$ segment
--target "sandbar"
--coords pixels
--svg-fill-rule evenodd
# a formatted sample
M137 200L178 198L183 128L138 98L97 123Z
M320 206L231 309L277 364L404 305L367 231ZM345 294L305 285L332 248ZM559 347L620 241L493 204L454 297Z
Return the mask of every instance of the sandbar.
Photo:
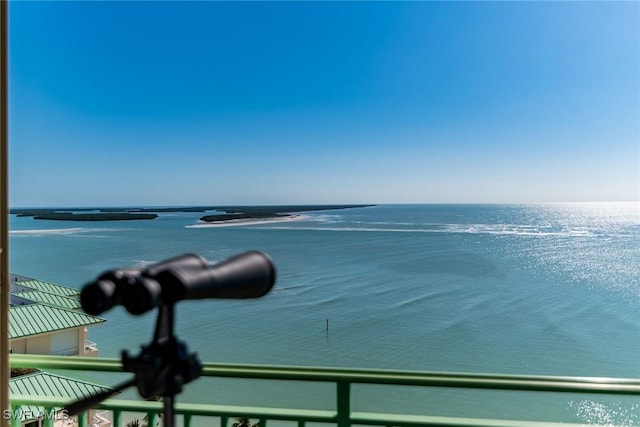
M197 224L187 225L186 228L208 228L221 227L244 226L248 226L265 224L298 221L310 218L306 215L289 215L287 216L283 216L267 218L245 218L211 222L201 221Z

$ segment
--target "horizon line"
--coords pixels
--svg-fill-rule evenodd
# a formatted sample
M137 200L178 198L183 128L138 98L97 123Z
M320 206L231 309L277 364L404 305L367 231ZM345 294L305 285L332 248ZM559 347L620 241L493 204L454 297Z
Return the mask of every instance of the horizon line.
M141 208L145 209L152 208L200 208L210 210L222 207L269 207L292 206L358 206L365 207L399 205L522 205L545 204L605 204L640 203L640 200L626 200L606 201L602 200L592 201L531 201L509 202L397 202L389 202L345 203L284 203L262 204L249 204L245 203L208 205L196 204L177 204L121 205L117 204L111 205L71 205L63 206L43 205L19 206L9 205L9 210L18 209L61 209L68 210L89 209L93 210L102 209L137 209Z

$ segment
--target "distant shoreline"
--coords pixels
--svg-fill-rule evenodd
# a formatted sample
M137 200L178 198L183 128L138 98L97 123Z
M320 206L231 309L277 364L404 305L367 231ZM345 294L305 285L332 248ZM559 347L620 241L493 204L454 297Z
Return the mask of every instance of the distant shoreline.
M79 214L68 212L52 212L50 213L42 213L31 215L18 214L17 216L31 216L37 220L77 221L119 221L142 220L153 220L159 216L156 214L143 213L139 214L126 212L99 213L89 214L85 213Z
M176 212L203 213L210 211L218 211L223 213L202 216L199 220L203 223L222 225L241 225L270 222L293 221L299 219L296 213L301 212L348 209L377 206L372 204L365 205L290 205L268 206L224 206L190 207L145 208L62 208L10 209L10 214L25 217L32 217L37 220L80 221L115 221L138 220L152 220L158 217L158 213Z

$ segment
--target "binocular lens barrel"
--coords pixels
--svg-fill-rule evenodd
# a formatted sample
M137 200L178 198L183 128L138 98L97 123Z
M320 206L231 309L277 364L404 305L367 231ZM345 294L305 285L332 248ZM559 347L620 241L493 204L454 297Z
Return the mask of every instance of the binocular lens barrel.
M87 314L98 315L120 303L133 315L141 314L163 303L172 304L180 300L218 298L231 298L240 299L261 297L270 291L276 280L275 266L266 254L256 251L248 251L211 266L202 258L193 254L185 254L152 265L143 270L110 270L99 276L97 280L86 285L81 292L81 305Z
M86 285L81 292L80 299L81 305L85 312L92 315L98 315L121 303L122 297L122 291L126 286L134 283L136 277L140 276L140 271L133 269L114 269L101 274L95 281Z

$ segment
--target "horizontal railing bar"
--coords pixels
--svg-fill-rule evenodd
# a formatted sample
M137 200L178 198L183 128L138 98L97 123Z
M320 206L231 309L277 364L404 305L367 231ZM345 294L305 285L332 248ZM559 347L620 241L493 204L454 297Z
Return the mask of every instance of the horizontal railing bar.
M122 372L121 362L119 359L94 357L64 357L45 355L17 354L12 353L10 356L10 363L12 367L47 369L85 370L94 371Z
M357 412L353 412L350 420L352 424L376 425L411 426L419 425L424 426L460 427L464 426L487 427L584 427L584 424L533 421L519 420L511 420L476 418L416 415Z
M202 376L279 380L334 382L344 381L352 383L441 387L554 392L623 394L640 395L640 380L619 378L521 375L495 374L474 374L443 372L399 371L339 368L254 365L204 363ZM74 369L88 371L99 371L122 372L120 360L109 358L69 357L11 354L11 366L24 367L58 369Z
M176 406L176 412L200 416L223 416L221 415L243 416L255 418L260 417L265 417L270 419L289 420L296 420L303 419L309 421L315 421L319 422L324 421L328 422L335 421L337 413L331 410L304 409L286 408L225 405L200 404L189 403L178 403Z
M471 418L440 416L353 412L349 418L349 425L358 425L431 426L459 427L464 426L487 427L566 427L580 426L584 424L546 422L538 421L490 419L486 418ZM192 416L231 417L244 416L242 417L276 420L335 423L337 419L337 412L331 411L304 409L291 409L221 405L177 403L175 407L176 414L187 414ZM163 410L161 402L153 401L139 401L111 399L100 404L95 408L122 412L123 411L138 413L159 413ZM68 399L57 397L43 397L24 395L12 395L12 406L29 405L48 407L63 407L68 403Z
M271 419L294 421L302 419L307 421L322 422L335 422L337 412L329 410L303 409L225 405L186 403L179 402L175 404L175 414L187 414L195 416L210 416L214 417L225 416L239 416L255 418L260 417ZM97 405L96 408L101 409L134 412L147 412L162 413L162 402L153 401L109 399ZM72 402L69 398L32 396L28 395L11 395L11 406L29 405L49 407L63 407Z
M335 382L345 382L365 384L405 385L418 386L510 390L572 392L585 393L640 394L640 380L610 378L586 377L573 378L569 377L549 377L448 373L417 372L367 371L338 369L324 370L317 370L313 368L300 369L259 367L234 367L214 365L205 366L203 375L220 377L251 378Z

